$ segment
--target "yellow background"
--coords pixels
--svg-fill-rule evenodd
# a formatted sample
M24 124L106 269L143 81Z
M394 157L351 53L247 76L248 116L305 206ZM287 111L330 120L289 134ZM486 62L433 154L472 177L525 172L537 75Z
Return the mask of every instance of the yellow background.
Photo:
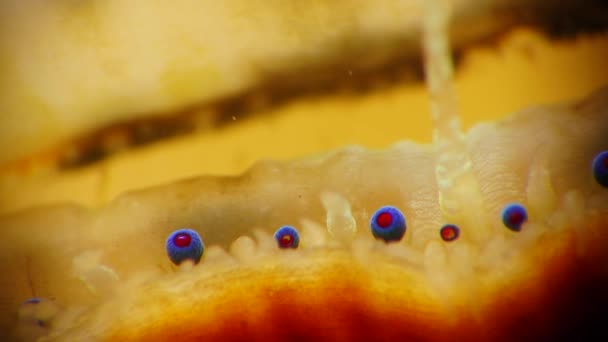
M363 95L330 94L312 98L301 98L273 108L266 113L243 119L236 115L233 123L214 131L180 137L114 155L100 163L81 169L59 173L39 172L27 175L8 173L0 175L0 213L13 211L35 205L69 201L91 206L103 204L123 192L205 174L238 174L260 159L287 160L318 153L350 144L357 144L372 148L383 148L399 140L407 139L425 143L431 141L431 125L425 88L423 84L404 84ZM530 105L545 104L575 100L608 83L608 36L581 37L575 41L551 42L536 33L520 30L512 34L496 46L481 47L468 51L456 75L463 126L467 128L480 121L495 120Z

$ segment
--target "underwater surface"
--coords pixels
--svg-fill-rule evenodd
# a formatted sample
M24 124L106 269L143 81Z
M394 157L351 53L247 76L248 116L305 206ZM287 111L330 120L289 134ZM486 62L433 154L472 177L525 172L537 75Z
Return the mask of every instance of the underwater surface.
M287 2L252 3L234 0L223 3L179 1L171 5L155 2L5 2L6 27L23 29L2 39L3 90L1 101L4 146L0 181L0 338L10 341L517 341L603 340L602 312L608 304L606 259L608 247L608 75L602 66L608 53L608 40L601 19L606 6L563 4L569 15L545 1L461 1L383 1L381 6L361 1L299 3Z

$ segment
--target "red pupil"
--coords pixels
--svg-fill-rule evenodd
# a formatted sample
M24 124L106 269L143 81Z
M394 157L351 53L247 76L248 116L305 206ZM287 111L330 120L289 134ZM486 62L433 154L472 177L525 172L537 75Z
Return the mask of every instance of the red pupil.
M447 227L442 230L442 234L445 239L449 239L453 237L454 235L454 231L451 227Z
M280 238L280 242L282 246L287 246L291 245L292 241L292 237L291 235L285 234Z
M515 212L510 215L510 221L513 223L517 223L521 222L523 217L522 217L521 213L517 212Z
M605 168L608 168L608 157L604 157L603 160L603 164Z
M380 214L379 214L376 220L377 224L382 228L386 228L392 224L393 219L392 215L388 212L384 212Z
M178 233L173 239L173 243L178 247L182 248L186 247L190 245L192 239L190 235L185 233Z

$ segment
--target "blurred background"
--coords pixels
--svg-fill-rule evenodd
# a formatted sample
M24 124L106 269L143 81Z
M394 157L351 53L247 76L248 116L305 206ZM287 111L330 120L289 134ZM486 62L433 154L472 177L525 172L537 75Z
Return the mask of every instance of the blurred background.
M236 175L262 159L290 160L353 144L382 149L401 139L430 143L431 129L420 45L421 4L415 0L270 1L238 0L217 1L105 0L0 0L0 181L0 215L40 205L70 202L92 207L102 205L124 192L201 175ZM491 0L451 0L453 11L451 34L456 65L456 83L464 128L479 122L499 119L528 106L568 102L579 99L608 83L608 5L605 1Z

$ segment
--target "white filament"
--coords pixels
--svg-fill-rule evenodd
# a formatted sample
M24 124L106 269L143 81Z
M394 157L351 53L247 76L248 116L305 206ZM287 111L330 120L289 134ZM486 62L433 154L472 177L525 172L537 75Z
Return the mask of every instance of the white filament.
M421 1L426 11L423 26L423 47L425 55L425 64L426 80L430 98L431 114L433 126L433 140L437 153L436 170L439 204L446 221L463 225L469 229L468 237L476 241L485 241L488 237L487 225L483 223L483 211L481 197L478 184L471 170L471 161L468 155L465 137L461 131L457 108L456 93L452 81L453 70L448 37L449 33L448 26L450 14L450 0L425 0ZM465 211L470 214L464 216Z

